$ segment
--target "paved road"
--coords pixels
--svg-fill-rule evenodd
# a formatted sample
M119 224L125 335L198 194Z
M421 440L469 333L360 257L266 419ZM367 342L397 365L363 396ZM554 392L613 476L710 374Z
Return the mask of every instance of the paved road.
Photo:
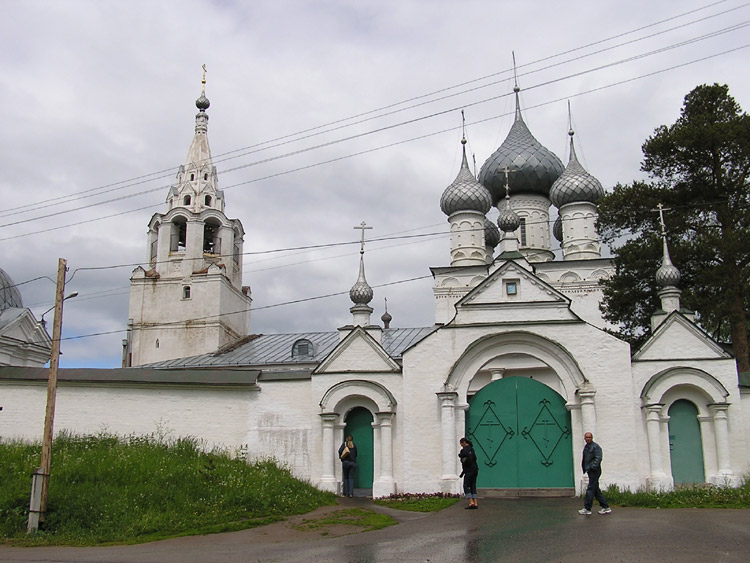
M157 562L161 563L278 561L283 563L319 561L374 562L487 562L502 561L525 562L556 561L580 563L586 561L737 562L750 560L750 510L699 509L659 510L615 507L610 515L579 516L576 511L580 506L579 499L483 499L478 510L464 510L464 501L438 513L423 515L390 511L402 520L399 525L372 532L332 538L301 539L260 529L221 534L180 538L139 545L89 548L0 548L0 561L77 562ZM373 506L365 499L344 499L343 505Z

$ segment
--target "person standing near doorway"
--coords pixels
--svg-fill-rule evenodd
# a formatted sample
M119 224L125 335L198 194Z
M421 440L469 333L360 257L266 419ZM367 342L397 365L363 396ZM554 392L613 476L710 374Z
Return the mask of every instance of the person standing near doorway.
M607 514L611 513L611 509L599 486L599 480L602 472L601 465L603 454L601 447L593 441L593 436L591 432L585 432L584 437L585 445L583 450L582 459L582 468L584 473L588 475L588 485L585 496L584 503L584 507L577 512L583 515L590 515L595 497L601 507L598 514Z
M462 465L462 471L460 476L463 476L464 480L463 484L465 496L468 500L468 505L465 509L478 509L478 501L476 483L477 483L478 471L477 457L473 449L473 443L465 437L460 439L460 443L461 449L458 455Z
M339 448L338 453L342 463L343 487L343 496L348 497L353 497L354 485L354 477L357 467L356 458L357 460L357 448L351 435L347 435L345 440Z

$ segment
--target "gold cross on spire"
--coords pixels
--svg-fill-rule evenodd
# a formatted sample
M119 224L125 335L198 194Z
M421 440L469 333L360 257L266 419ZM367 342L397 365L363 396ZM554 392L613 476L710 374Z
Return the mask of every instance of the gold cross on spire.
M207 69L205 64L203 64L202 67L203 72L202 75L202 93L205 94L206 76Z
M362 223L358 226L352 228L361 230L361 245L360 254L364 254L365 234L365 230L370 230L374 228L372 227L366 226L366 224L363 220Z

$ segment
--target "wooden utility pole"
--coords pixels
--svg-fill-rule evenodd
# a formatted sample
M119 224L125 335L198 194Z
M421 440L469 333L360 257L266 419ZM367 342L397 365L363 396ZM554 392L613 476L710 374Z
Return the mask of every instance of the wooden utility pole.
M66 272L66 259L60 258L58 264L57 284L55 301L50 363L48 381L46 410L41 459L41 466L34 472L32 486L28 526L28 533L37 531L39 522L43 522L46 509L51 461L51 450L53 434L57 383L62 325L62 319Z

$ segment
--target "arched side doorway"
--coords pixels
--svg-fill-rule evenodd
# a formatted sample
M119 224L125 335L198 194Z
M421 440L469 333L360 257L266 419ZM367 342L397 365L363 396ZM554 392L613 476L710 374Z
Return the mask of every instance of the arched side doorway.
M681 399L674 402L668 410L669 418L669 442L672 476L675 484L704 483L705 479L702 442L700 425L698 419L698 409L695 404L685 399Z
M354 479L354 489L373 489L374 463L373 416L369 410L363 407L355 407L346 414L344 436L351 435L357 448L357 468Z
M508 377L488 384L469 400L469 409L466 419L466 433L474 443L480 469L477 485L483 488L565 488L574 487L572 445L571 418L563 397L546 385L525 377Z

